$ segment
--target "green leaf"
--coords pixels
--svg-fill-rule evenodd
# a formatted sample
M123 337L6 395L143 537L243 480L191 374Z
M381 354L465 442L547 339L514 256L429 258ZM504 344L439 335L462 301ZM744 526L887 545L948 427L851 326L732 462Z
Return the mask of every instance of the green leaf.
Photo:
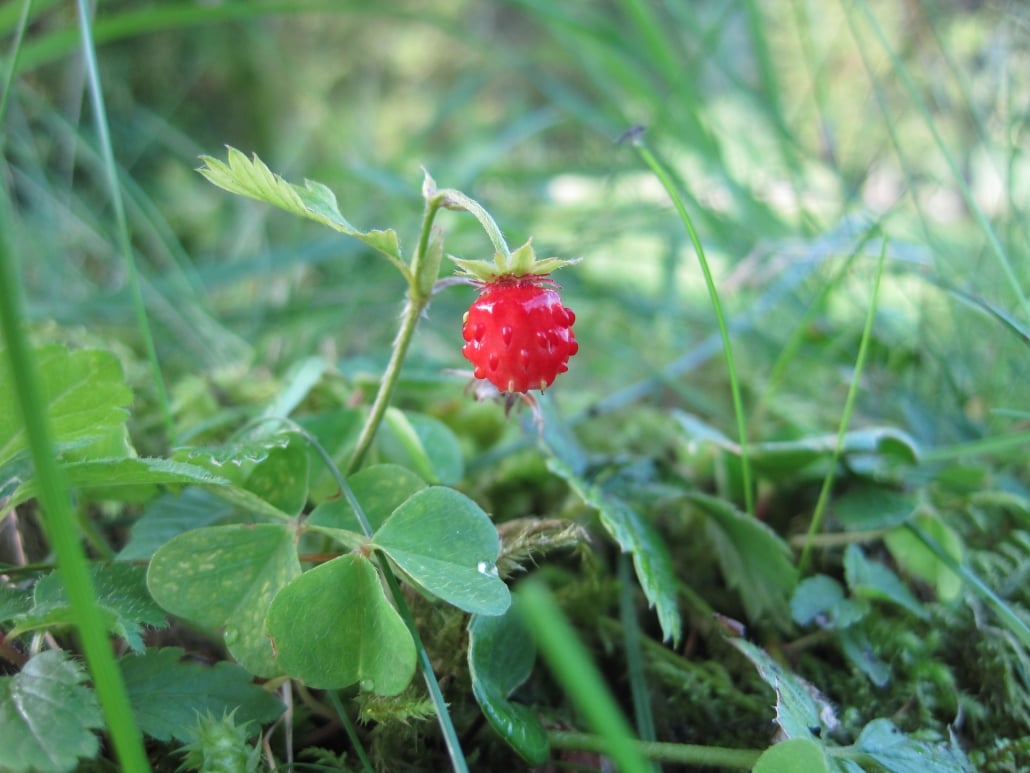
M656 609L664 638L678 644L682 633L681 620L676 600L676 579L669 553L661 537L648 522L624 501L595 485L589 485L561 459L551 456L547 462L549 469L564 479L582 500L597 511L602 523L623 550L633 556L635 572L649 604Z
M217 717L231 712L239 723L251 721L261 724L274 720L285 708L277 697L253 683L252 675L240 666L224 661L209 666L193 661L183 660L184 651L176 646L123 657L119 663L137 722L146 734L160 741L177 740L185 743L193 740L198 715L210 714Z
M378 528L395 509L416 492L427 487L425 482L409 469L393 464L383 464L366 467L347 479L348 483L373 529ZM318 505L307 518L307 525L356 531L360 528L355 514L345 498L341 497Z
M909 589L891 569L880 562L869 560L857 545L849 545L844 554L844 566L845 578L852 593L860 597L888 601L904 608L921 619L926 619L930 616L925 608Z
M706 512L705 531L711 543L727 584L739 592L750 620L766 618L783 627L790 614L788 602L798 582L797 570L792 563L790 549L782 539L763 522L739 511L731 504L718 498L698 493L689 493L686 498Z
M852 625L862 618L867 611L865 607L846 598L842 586L834 579L825 575L817 575L803 579L796 588L790 602L792 619L800 625L808 625L815 621L819 622L821 626L840 630Z
M282 673L275 660L275 654L264 632L264 620L275 594L300 573L292 527L282 524L239 524L196 529L173 538L155 553L149 568L147 582L154 599L168 612L205 628L225 627L224 638L230 652L240 664L258 676L269 677Z
M364 689L382 695L396 695L408 685L415 671L416 653L412 637L400 616L385 597L380 579L370 562L358 553L342 556L306 572L281 590L274 600L268 613L267 628L279 657L279 662L288 674L314 688L337 689L361 682Z
M197 170L213 184L227 191L277 206L289 212L321 223L337 231L358 239L385 255L408 276L407 266L402 262L396 233L392 230L359 231L347 221L339 211L335 196L329 188L318 182L306 180L304 188L288 182L273 172L255 155L249 160L241 151L228 146L228 164L205 154L201 159L206 165Z
M884 541L893 558L901 568L933 586L940 600L949 601L958 597L963 585L962 579L917 537L904 527L891 530L885 535ZM962 564L964 550L962 541L958 534L941 519L930 514L919 514L912 522L938 543L957 563Z
M356 444L365 416L364 411L357 409L348 409L329 413L310 415L298 417L297 422L312 435L340 468L345 466ZM311 468L309 497L316 503L334 499L342 496L337 483L321 458L316 456L316 452L312 449L310 453L316 460Z
M306 448L299 442L291 442L285 447L271 449L266 458L256 465L247 478L245 488L284 513L291 515L299 515L307 501L308 489L309 456Z
M536 711L527 706L509 701L509 695L530 677L536 657L536 649L532 638L513 605L505 614L498 616L473 616L469 623L468 661L474 695L484 714L496 732L531 766L541 765L549 758L550 748L548 738Z
M775 744L761 754L751 773L800 773L829 773L829 762L824 748L814 740L803 738L794 738Z
M378 449L383 459L412 469L423 479L432 483L455 486L462 479L464 472L460 443L452 431L439 420L420 414L389 408L377 439Z
M834 504L834 511L838 519L850 530L873 531L900 525L908 521L914 513L917 503L916 497L912 494L882 487L866 486L852 490L840 497Z
M838 440L836 433L791 440L748 444L749 461L757 472L769 477L780 478L795 475L816 463L829 461L834 455ZM916 441L907 433L892 427L870 427L847 432L844 436L841 451L843 458L877 456L913 463L918 460L920 450ZM710 443L739 458L740 454L739 445L719 431L691 414L683 412L674 412L675 417L691 442Z
M47 414L54 441L60 448L73 447L111 436L111 432L124 427L133 393L125 384L120 361L112 354L103 350L83 349L70 352L63 346L42 346L33 353L39 372ZM2 410L0 414L0 468L27 449L27 443L20 413L12 410ZM0 405L14 405L13 386L8 357L0 357Z
M845 656L877 686L882 688L890 682L891 671L889 665L882 660L876 655L874 645L860 625L838 631L838 637Z
M118 561L149 560L157 549L174 537L190 530L212 525L231 516L235 511L231 506L204 488L193 487L185 489L181 494L165 494L149 503L141 516L131 528L129 541L117 555Z
M764 650L739 637L727 640L745 655L756 667L761 677L776 693L776 721L787 738L800 738L813 740L836 728L839 723L832 705L810 684L774 660Z
M935 744L914 740L903 733L887 719L874 719L862 731L854 746L856 750L862 752L889 773L974 773L974 768L960 747L956 743Z
M131 649L138 652L144 649L142 634L144 626L163 628L168 624L163 610L154 602L146 588L144 567L123 563L95 564L90 567L99 608L104 612L109 632L124 639ZM73 627L76 621L62 581L57 572L53 572L39 579L34 589L32 609L14 618L11 636L17 636L29 631L59 627Z
M69 771L75 768L79 759L92 759L98 752L98 739L93 731L102 726L101 714L92 690L82 684L87 678L83 668L59 651L46 651L30 659L21 672L9 677L0 677L0 745L3 769L12 773L29 773L33 771Z
M470 613L492 615L503 614L511 604L510 592L498 575L496 564L500 549L498 533L488 515L471 499L450 488L430 487L417 492L399 506L375 533L373 542L414 582L428 592Z
M121 489L141 489L148 492L158 485L207 485L219 487L226 485L227 481L198 466L160 458L110 458L75 462L63 466L64 474L70 486L81 490L102 489L106 490ZM4 508L10 508L36 497L38 492L34 477L18 487Z

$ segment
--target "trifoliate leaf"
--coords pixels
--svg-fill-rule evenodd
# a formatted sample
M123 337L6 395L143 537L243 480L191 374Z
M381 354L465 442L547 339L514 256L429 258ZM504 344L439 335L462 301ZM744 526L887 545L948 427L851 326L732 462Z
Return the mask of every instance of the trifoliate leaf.
M409 469L395 464L383 464L366 467L348 478L348 482L372 529L378 528L395 509L416 492L426 487L425 482ZM317 506L307 518L307 525L359 531L360 526L355 514L345 498L341 496Z
M0 746L3 770L13 773L60 772L73 770L80 759L92 759L98 752L98 739L93 731L102 726L101 714L92 690L83 685L86 675L83 668L60 651L46 651L32 658L18 674L0 678Z
M147 735L164 742L173 738L184 743L193 740L198 713L222 716L231 712L240 724L251 721L261 724L274 720L285 708L276 696L253 683L252 675L240 666L224 661L209 666L183 659L185 653L181 648L169 647L124 657L119 661L136 720Z
M144 627L163 628L168 624L165 613L152 599L146 588L144 567L124 563L92 564L91 573L99 607L105 615L108 632L123 638L132 650L139 652L144 649L142 638ZM54 571L39 580L34 588L33 607L25 613L14 618L14 626L10 634L16 636L29 631L59 627L69 627L75 625L75 617L59 574Z
M206 628L224 628L224 638L230 652L242 666L258 676L271 677L280 673L272 647L264 632L265 616L276 593L300 573L293 529L287 524L236 524L196 529L173 538L155 553L149 568L147 582L154 599L168 612Z
M489 516L473 501L456 490L443 487L430 487L417 492L398 507L376 532L373 541L411 580L428 592L468 612L489 615L504 614L511 602L510 592L498 575L496 564L500 549L499 536Z
M280 664L287 674L315 688L337 689L361 682L364 688L381 695L396 695L407 686L415 672L416 652L412 637L400 616L385 597L381 580L368 559L355 552L339 557L306 572L281 590L274 600L268 613L267 631L278 654Z

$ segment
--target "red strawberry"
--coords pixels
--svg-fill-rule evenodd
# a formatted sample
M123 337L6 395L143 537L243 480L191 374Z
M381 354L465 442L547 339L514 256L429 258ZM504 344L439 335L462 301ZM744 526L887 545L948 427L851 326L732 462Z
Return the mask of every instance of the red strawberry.
M572 327L576 317L571 309L564 306L556 289L557 285L545 275L504 275L483 283L480 294L464 317L462 354L475 366L474 377L489 381L502 392L525 393L532 389L543 390L552 384L558 374L568 370L567 360L578 352L578 347Z

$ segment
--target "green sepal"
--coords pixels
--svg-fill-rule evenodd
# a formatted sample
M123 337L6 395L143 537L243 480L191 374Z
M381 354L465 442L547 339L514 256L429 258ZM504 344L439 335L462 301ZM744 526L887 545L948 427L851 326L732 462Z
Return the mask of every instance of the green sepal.
M486 282L492 281L502 276L543 276L566 266L580 262L581 258L565 259L554 257L538 260L531 239L507 255L501 252L495 252L494 261L461 259L449 254L449 259L456 264L464 275Z

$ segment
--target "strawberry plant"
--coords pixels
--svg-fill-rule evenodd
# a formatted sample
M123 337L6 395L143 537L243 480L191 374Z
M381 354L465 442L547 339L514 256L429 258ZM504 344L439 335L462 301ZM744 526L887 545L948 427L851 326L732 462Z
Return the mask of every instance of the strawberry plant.
M1028 101L1026 15L1017 4L860 0L850 3L412 3L72 3L21 1L0 9L0 644L0 773L143 771L754 770L760 773L1009 773L1030 768L1030 471L1027 466L1027 165L1020 125Z

